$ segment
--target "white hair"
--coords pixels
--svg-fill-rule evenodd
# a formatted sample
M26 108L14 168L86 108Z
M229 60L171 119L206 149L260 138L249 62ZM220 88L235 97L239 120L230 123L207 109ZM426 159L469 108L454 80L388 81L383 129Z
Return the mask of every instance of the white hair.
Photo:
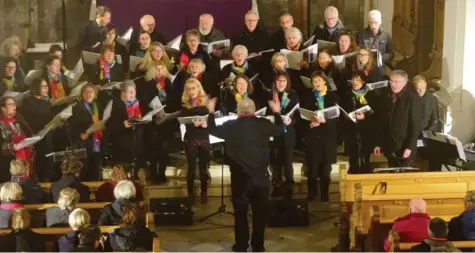
M368 15L368 19L374 18L377 22L382 23L382 13L378 10L372 10L370 11L369 11Z
M247 98L243 98L242 100L238 102L237 107L237 112L239 115L244 114L254 114L256 109L255 106L255 104L252 99Z
M293 35L292 34L297 36L298 37L298 41L301 41L303 36L301 32L298 28L294 27L289 28L285 33L285 35L286 39L289 35Z
M207 13L203 13L205 14L201 14L199 18L200 21L202 18L209 17L214 24L214 18L211 14Z
M251 10L249 10L245 15L246 18L248 15L255 15L259 21L259 16L255 11Z
M76 209L70 213L68 220L70 226L73 230L77 230L85 227L90 224L90 218L89 213L85 210L78 208Z
M128 180L122 180L115 186L114 191L114 195L115 199L128 199L135 198L136 194L136 189L133 183L134 182L132 182Z
M325 17L327 13L331 13L332 14L338 18L339 14L338 9L336 7L332 6L328 6L325 10L325 12L324 10Z
M248 50L245 46L241 45L237 45L233 48L232 52L232 56L236 55L234 54L236 53L240 50L243 50L246 56L247 59L248 54Z

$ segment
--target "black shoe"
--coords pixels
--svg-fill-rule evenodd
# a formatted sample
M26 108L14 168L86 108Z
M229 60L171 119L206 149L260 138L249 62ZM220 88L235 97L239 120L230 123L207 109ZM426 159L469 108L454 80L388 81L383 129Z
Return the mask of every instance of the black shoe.
M272 192L271 197L273 198L277 198L282 196L284 192L283 191L282 187L278 186L275 186Z
M201 191L200 196L200 200L201 204L207 204L208 200L207 192L207 188L205 187L206 188L202 188Z
M256 248L258 249L252 248L252 252L265 252L265 248L263 247L261 248Z
M247 252L247 248L243 249L245 248L241 248L236 245L237 244L233 244L232 247L232 251L235 252Z

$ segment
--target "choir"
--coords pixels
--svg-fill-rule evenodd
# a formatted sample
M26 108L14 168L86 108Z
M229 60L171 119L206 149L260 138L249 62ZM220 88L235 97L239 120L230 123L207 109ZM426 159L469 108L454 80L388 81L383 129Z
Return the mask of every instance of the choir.
M331 6L324 10L325 20L315 28L312 37L307 40L294 24L292 15L284 12L279 18L281 28L272 35L260 28L258 15L252 11L246 12L244 29L229 41L215 26L213 15L207 14L200 15L198 28L187 31L179 37L179 48L166 44L165 38L158 29L153 16L145 14L140 20L140 26L130 31L128 38L119 36L119 30L111 22L112 11L103 5L97 8L96 19L88 22L80 32L78 44L81 51L93 53L83 55L86 83L74 82L74 71L66 69L63 58L63 49L58 45L51 46L48 58L34 79L25 84L24 62L19 40L15 36L1 44L3 69L0 84L2 114L0 118L1 144L2 148L0 182L9 181L12 176L6 169L14 159L22 159L28 163L28 176L43 181L54 181L81 191L79 180L101 180L101 168L108 164L130 164L133 176L137 176L137 168L145 168L154 184L167 183L166 173L171 144L176 133L181 130L183 145L188 164L188 194L194 200L195 169L198 162L202 204L207 202L208 171L213 146L207 121L207 103L215 97L222 117L239 112L238 103L245 99L251 99L257 109L269 108L261 117L271 118L273 113L268 106L268 100L280 104L280 112L283 118L284 131L270 141L269 150L272 171L273 197L292 198L293 180L293 156L295 148L304 151L308 177L308 200L316 200L319 191L321 201L328 201L331 165L335 163L339 141L343 140L346 153L349 157L351 173L371 173L369 158L372 153L387 156L390 166L406 166L417 157L417 141L422 130L437 131L437 102L435 96L426 91L427 81L418 75L408 87L409 78L405 72L396 70L389 77L385 75L385 64L393 58L390 34L381 29L381 12L374 10L370 12L368 27L356 35L346 30L338 17L338 10ZM60 169L52 157L65 149L85 151L84 167L78 168L77 162L70 161ZM180 129L177 118L192 118ZM298 108L315 113L306 119ZM54 190L54 201L62 196L58 190ZM338 116L330 115L334 108L342 112Z

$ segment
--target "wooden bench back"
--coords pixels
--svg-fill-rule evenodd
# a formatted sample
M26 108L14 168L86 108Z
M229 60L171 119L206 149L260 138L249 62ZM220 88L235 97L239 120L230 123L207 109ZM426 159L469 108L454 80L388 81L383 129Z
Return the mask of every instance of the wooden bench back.
M420 242L414 243L403 243L399 241L400 239L398 232L392 231L390 231L389 236L390 248L389 252L408 251L414 246L415 246L421 243ZM475 248L475 241L452 241L452 243L456 248L461 249L466 249Z

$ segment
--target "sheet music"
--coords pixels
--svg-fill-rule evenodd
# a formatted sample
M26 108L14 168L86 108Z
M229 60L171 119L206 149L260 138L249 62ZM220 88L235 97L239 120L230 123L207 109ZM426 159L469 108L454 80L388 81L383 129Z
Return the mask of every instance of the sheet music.
M311 81L310 78L304 76L300 76L300 78L305 87L312 89L313 89L313 86Z
M303 108L299 108L301 118L308 121L311 121L316 114L314 111L311 111Z
M153 100L148 104L149 108L154 109L159 107L163 105L162 104L158 96L155 96Z
M141 119L138 121L145 122L151 122L154 115L163 110L166 106L167 105L164 105L160 106L154 109L148 113Z
M92 0L91 2L89 14L89 20L94 21L96 19L97 5L96 0Z
M131 26L123 35L117 38L117 41L121 44L125 46L129 41L130 41L133 30L133 29Z
M327 108L323 109L324 110L319 110L315 112L317 116L318 117L326 119L331 119L338 118L340 115L340 108L338 105Z
M70 97L74 97L81 96L81 91L82 87L88 83L89 82L85 81L83 82L82 82L72 89L69 95Z
M291 118L296 110L300 108L300 106L298 102L292 109L292 110L288 112L288 113L284 115L286 118Z
M79 98L76 96L68 96L66 97L65 97L57 99L51 99L50 102L53 107L55 106L64 105L62 104L67 104L75 102Z
M205 116L196 116L182 117L178 117L178 122L179 120L180 124L186 125L187 124L193 124L193 121L196 120L202 120L206 121L208 119L208 115L203 115Z
M386 87L387 87L389 82L388 80L384 80L386 81L382 81L373 83L367 83L368 88L372 90L381 88Z
M68 85L70 88L75 86L77 82L80 78L84 72L83 62L82 59L79 59L76 65L72 71L66 75L68 79Z
M129 69L131 72L135 72L137 66L142 60L142 58L134 56L130 56L130 60Z
M170 74L169 78L171 82L172 84L176 78L178 75L178 74L184 69L180 66L178 70L175 75Z
M264 107L259 110L255 112L255 115L258 116L265 116L267 111L267 107Z
M104 110L102 120L98 121L99 122L94 123L86 130L86 134L90 134L97 131L98 130L103 129L105 125L109 119L111 115L113 100L110 100Z
M248 60L253 58L261 56L266 53L270 53L276 51L273 49L267 49L269 50L264 50L259 52L255 55L252 55L247 57Z
M159 116L155 118L155 124L160 125L170 120L176 119L180 114L180 111L178 111L171 113L165 113L165 111L164 110L159 112Z
M257 74L256 74L249 79L250 82L254 84L254 81L258 78L259 74L258 72Z
M35 43L33 48L27 48L26 52L29 53L48 53L51 46L55 44L59 45L62 49L63 47L63 42L55 42L53 43Z
M315 62L318 58L318 54L319 46L318 44L313 44L315 45L310 46L305 49L304 48L301 52L302 54L302 58L306 58L303 60L305 60L309 63Z
M113 104L113 100L110 100L104 110L103 115L103 119L101 119L105 122L104 123L108 121L111 116L112 108Z
M18 148L21 149L26 147L30 147L32 146L41 140L43 138L40 136L32 136L34 137L27 138L23 140L18 143L17 144Z
M230 116L218 117L220 118L215 118L215 122L216 126L218 126L222 125L226 122L231 120L235 120L239 117L236 115L228 115ZM211 144L219 143L224 142L224 140L219 138L212 135L209 135L209 139Z
M15 102L18 107L21 107L22 103L26 97L28 97L30 94L30 90L28 90L26 91L21 93L19 92L10 91L6 91L3 96L4 97L9 96L13 98Z
M230 72L229 79L232 81L234 81L235 77L236 79L236 74L235 74L232 72Z
M61 119L65 120L72 116L72 108L74 104L70 104L70 105L61 111L59 115L60 115Z
M229 50L230 48L231 43L229 39L224 39L226 40L215 41L208 44L208 46L207 50L208 54L210 54L215 50Z
M291 51L286 49L281 49L281 51L280 52L284 54L286 56L288 63L288 68L299 70L301 69L299 65L297 64L300 63L303 59L303 54L300 52Z
M220 68L221 70L226 66L233 63L233 60L220 60Z
M371 107L368 105L367 105L349 113L344 110L341 106L339 106L341 111L343 111L343 112L347 118L356 123L357 122L356 115L357 113L361 113L364 114L369 113L373 111Z
M100 89L103 90L112 90L116 88L119 88L121 83L119 82L111 82L106 84Z
M334 78L329 78L327 79L328 83L327 83L330 88L331 91L336 91L337 89L336 85L333 79Z
M260 78L258 78L259 83L260 81L261 86L264 91L269 92L272 90L270 89L262 82Z
M315 38L315 35L314 35L312 36L308 39L308 40L303 43L303 46L307 47L310 46Z
M97 63L97 62L100 58L100 54L98 53L91 52L87 51L82 51L82 56L85 64L93 65Z
M376 54L376 58L377 64L378 67L382 67L383 66L382 57L383 59L382 55L379 50L375 49L371 49L372 52Z
M455 137L451 135L442 133L437 133L430 131L423 131L422 133L424 138L430 139L436 141L446 143L448 143L455 146L457 150L458 156L461 160L466 161L467 161L463 145L458 138Z
M41 68L40 70L30 70L24 80L25 85L30 86L34 79L41 77L42 72Z
M34 70L41 70L44 65L44 62L37 60L35 60L34 63Z
M317 44L319 45L319 49L322 50L328 49L336 46L336 43L334 42L322 40L317 40Z
M119 64L123 64L121 55L119 54L115 54L115 58L117 63Z
M167 46L168 47L179 51L180 49L180 47L183 35L179 35L168 43Z

